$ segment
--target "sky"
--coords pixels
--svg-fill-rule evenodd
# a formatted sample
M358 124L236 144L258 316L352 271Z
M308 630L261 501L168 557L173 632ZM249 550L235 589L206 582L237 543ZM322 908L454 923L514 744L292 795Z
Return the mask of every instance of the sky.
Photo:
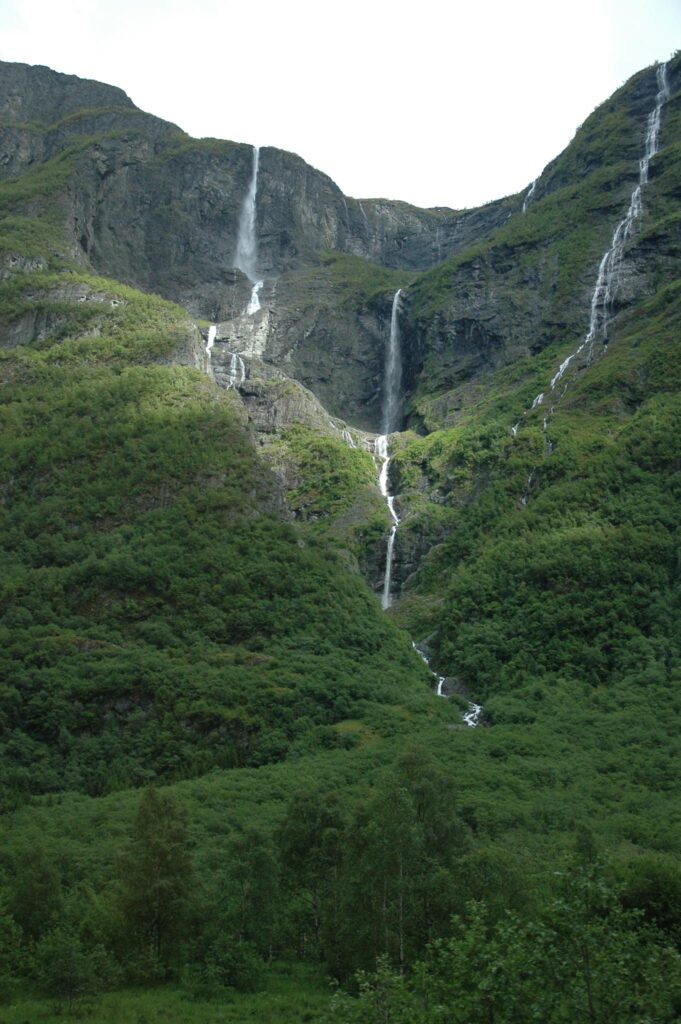
M422 206L470 207L524 189L567 144L590 112L638 69L667 58L681 46L681 0L571 0L569 4L540 0L348 0L337 4L297 0L0 0L0 60L35 64L120 86L140 108L175 123L195 137L215 137L291 150L332 177L348 196L400 199Z

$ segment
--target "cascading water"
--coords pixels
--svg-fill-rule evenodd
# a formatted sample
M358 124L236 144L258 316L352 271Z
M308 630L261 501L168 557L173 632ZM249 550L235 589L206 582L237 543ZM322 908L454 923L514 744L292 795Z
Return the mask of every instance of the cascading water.
M382 410L382 434L375 439L375 453L381 461L379 476L379 486L382 494L386 499L392 522L387 544L386 563L382 596L382 609L389 609L391 602L391 585L395 538L400 521L394 506L394 497L389 494L388 483L390 458L389 454L388 435L399 427L401 373L402 375L399 326L399 315L402 290L398 289L393 298L389 339L386 356Z
M381 493L386 499L392 522L387 544L385 571L381 601L384 611L391 606L391 585L395 539L400 520L395 509L395 498L389 492L389 435L399 427L401 402L400 397L402 371L399 320L402 290L398 289L393 298L389 339L386 354L382 412L382 434L376 437L373 451L380 461L379 484ZM469 701L468 711L462 716L466 726L477 727L482 713L482 707ZM420 648L413 644L436 680L436 694L441 697L446 697L443 688L445 677L439 676L430 669L429 659Z
M211 358L211 352L216 338L217 330L217 326L213 324L209 328L206 345L205 351L209 361Z
M463 719L467 726L474 728L478 726L479 724L483 709L481 705L478 705L472 702L469 702L469 711L463 715Z
M394 497L388 493L388 475L390 459L388 452L388 435L381 435L376 438L375 445L375 453L381 461L381 467L379 477L379 485L381 493L386 499L388 507L392 520L392 524L387 543L386 561L381 603L384 610L388 609L391 604L391 584L395 537L400 521L394 506Z
M228 378L227 390L235 387L239 387L244 382L246 375L246 371L244 362L241 356L237 353L231 353L230 368Z
M642 199L643 191L648 182L650 161L658 152L662 109L669 96L666 63L658 66L656 73L658 89L654 106L647 119L644 156L639 160L639 179L632 193L626 214L616 227L610 246L601 259L594 289L591 300L589 329L581 344L564 360L551 380L548 394L552 393L565 374L571 363L588 347L590 355L598 337L607 346L609 324L612 318L615 297L620 284L625 245L632 235L633 229L643 210ZM541 392L533 401L531 410L543 403L547 393ZM523 213L531 196L530 191L523 208ZM517 432L517 425L511 429L514 437ZM546 432L548 423L545 417L543 426Z
M446 697L443 691L443 686L447 677L437 675L432 669L430 665L430 660L423 650L412 641L412 647L419 655L436 681L436 695L442 697Z
M263 286L263 281L257 277L257 263L256 206L259 163L259 147L253 147L253 159L252 174L248 191L243 202L239 222L236 252L234 262L235 267L243 272L250 282L252 286L251 296L246 310L247 315L252 315L260 309L259 293Z
M522 208L522 213L525 214L527 210L527 208L533 197L535 192L538 179L535 179L532 183L525 197Z
M436 681L436 696L446 698L443 688L447 677L441 676L434 672L430 665L430 658L425 654L423 650L412 641L412 647L419 655ZM483 710L482 706L469 701L468 707L468 711L462 715L464 721L467 726L473 728L479 725Z
M346 443L351 449L356 449L356 445L354 440L351 434L347 429L343 429L342 434L343 439Z

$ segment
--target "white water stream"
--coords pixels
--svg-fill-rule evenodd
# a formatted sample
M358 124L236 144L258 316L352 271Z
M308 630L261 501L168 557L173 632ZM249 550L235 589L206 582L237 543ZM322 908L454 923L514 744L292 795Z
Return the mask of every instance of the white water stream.
M535 179L532 183L524 199L522 209L522 213L525 214L527 210L527 208L533 197L535 192L538 179Z
M217 326L214 324L209 327L205 351L210 361L211 356L211 352L216 338L217 330Z
M626 214L616 227L609 247L601 259L591 300L589 329L581 344L563 361L551 380L548 392L542 392L534 398L531 410L543 404L546 394L551 394L564 376L571 363L588 347L590 357L595 341L600 338L603 345L607 347L609 325L613 314L614 301L621 281L625 247L643 210L642 199L643 191L648 182L650 161L658 152L662 108L669 97L669 89L667 79L667 63L657 66L657 92L654 106L647 118L644 154L639 161L639 179L632 193ZM534 184L523 207L523 213L534 189ZM513 436L517 435L518 423L511 428ZM544 432L548 425L548 418L544 418Z
M402 290L398 289L393 298L389 338L386 355L382 410L382 423L383 433L375 438L375 453L380 461L379 482L381 493L386 499L392 522L387 544L385 573L382 595L382 607L387 610L391 604L391 586L395 539L400 520L395 509L393 496L389 494L388 485L390 459L388 436L399 427L401 374L402 376L399 324L399 315Z
M399 323L399 315L402 290L398 289L393 298L389 339L386 358L385 373L383 389L383 434L387 435L396 430L399 425L400 403L400 392L402 372Z
M231 353L230 367L228 381L227 390L234 387L238 387L244 382L246 375L246 371L244 362L241 356L236 353Z
M400 521L394 506L394 497L388 493L388 477L390 458L388 452L388 435L379 435L375 441L375 453L381 462L379 477L379 485L381 493L386 499L388 507L392 520L392 524L387 543L386 560L381 603L384 610L388 609L391 604L391 585L395 538Z
M245 364L241 356L237 353L230 353L230 365L226 390L240 386L244 381L246 377L246 369ZM209 365L212 358L212 351L216 340L217 332L217 325L214 324L209 326L205 350Z
M239 222L236 251L234 262L235 267L243 272L252 285L252 291L246 311L247 315L252 315L260 309L259 293L263 286L263 281L258 278L257 267L257 236L256 232L257 192L259 164L259 147L255 146L253 150L253 157L252 174L248 191L243 201Z
M447 699L447 696L443 690L446 677L439 675L432 670L429 657L412 641L412 647L419 655L436 681L436 695ZM473 728L479 725L483 710L481 706L469 701L468 706L468 711L462 716L466 725Z

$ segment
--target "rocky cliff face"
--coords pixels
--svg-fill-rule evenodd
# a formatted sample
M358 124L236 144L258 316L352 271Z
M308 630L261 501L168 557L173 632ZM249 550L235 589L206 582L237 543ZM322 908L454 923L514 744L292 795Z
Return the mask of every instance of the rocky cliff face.
M256 210L258 272L264 279L259 312L246 314L251 284L234 266L241 207L251 179L254 153L249 145L217 140L193 140L176 127L139 111L120 90L38 68L0 64L0 180L29 182L22 213L35 218L46 211L66 232L76 264L179 302L194 318L217 324L213 379L228 385L233 352L258 369L240 391L260 434L285 430L296 419L323 435L329 414L370 432L379 426L392 295L403 288L401 326L405 423L423 434L464 422L493 388L508 389L508 418L516 421L585 332L599 262L628 203L638 174L646 121L656 92L655 74L650 69L637 75L589 117L569 147L545 169L530 192L468 211L422 210L396 201L346 198L332 180L293 154L265 146L260 154ZM679 60L669 67L672 98L664 114L665 146L651 166L650 217L642 221L628 247L626 272L615 301L615 314L656 290L660 280L670 278L678 261L678 203L681 193L674 140L679 136ZM396 584L412 576L427 549L444 535L441 518L426 522L411 498L402 498L409 521L398 535ZM31 344L62 329L59 294L36 293L32 307L14 318L4 344ZM177 346L177 360L200 368L205 359L191 322ZM84 303L108 293L89 285ZM431 505L443 497L433 489Z
M68 146L107 135L119 134L123 136L141 132L147 141L182 134L176 126L140 111L121 89L93 81L56 73L48 68L0 62L0 181L14 178L37 167L63 153Z
M57 165L64 179L58 207L73 242L72 254L83 266L179 303L195 316L221 324L221 333L244 353L255 353L310 387L334 413L369 429L379 424L383 353L392 287L368 302L360 287L353 297L346 286L340 298L333 276L320 262L320 253L335 251L394 270L420 271L490 235L508 219L518 200L501 201L472 211L421 210L400 202L350 199L327 177L293 154L266 147L261 151L256 214L258 270L265 280L263 311L252 324L244 320L250 285L234 267L240 211L252 173L252 147L218 140L192 140L173 125L139 111L120 89L23 65L0 64L0 82L3 98L0 114L0 177L9 180Z
M517 208L507 222L480 247L461 253L422 275L409 291L402 330L413 400L411 424L428 428L455 423L477 403L496 371L515 363L517 380L540 374L535 394L557 369L565 353L573 350L588 330L590 305L602 256L612 243L613 231L626 212L639 175L639 161L644 152L647 121L658 89L654 69L639 73L590 116L567 149L544 170L528 199L526 213ZM665 247L657 229L651 245L645 218L636 224L611 312L615 313L653 293L658 284ZM675 159L663 150L650 167L652 187L644 198L655 217L670 209L678 189L671 166ZM663 132L674 138L674 99L664 109ZM679 61L668 69L672 98L679 85ZM666 273L674 274L672 252L666 260ZM664 165L669 167L667 183L662 180ZM543 354L555 350L553 362Z
M0 176L10 178L62 151L65 144L90 137L118 135L87 154L75 183L76 199L95 200L102 209L101 227L116 217L120 234L133 227L132 218L146 222L150 203L161 208L174 204L178 231L185 244L184 270L190 280L205 281L205 274L196 274L188 255L196 255L194 229L208 233L216 261L231 260L235 248L238 211L250 176L251 146L212 140L191 140L176 126L138 110L121 89L36 67L0 62L0 123L3 131ZM327 249L341 250L396 268L424 269L492 231L506 219L514 204L502 201L462 213L446 209L422 210L399 201L346 199L332 180L294 154L268 147L262 149L258 213L258 231L262 271L272 275L300 262L307 254ZM102 239L100 248L86 250L103 265L112 257L111 240ZM154 219L138 226L152 246L161 229ZM121 203L121 188L129 183L132 193L125 205ZM145 270L130 266L131 284L135 274ZM181 263L181 244L172 262ZM153 146L141 146L137 134ZM161 149L164 158L153 164ZM148 187L152 177L156 192ZM95 171L90 179L85 170Z
M37 128L52 125L82 111L115 107L135 110L134 104L121 89L95 81L82 79L76 76L57 73L46 67L15 63L0 62L0 120L5 124L32 125Z
M193 306L204 304L213 294L205 285L220 285L223 271L232 267L240 205L250 177L252 147L213 140L192 140L173 125L139 111L122 90L40 68L0 63L2 146L2 176L9 178L52 157L67 145L95 137L92 148L87 147L70 184L74 235L97 270L126 274L128 283L153 287L172 299L193 297ZM472 211L423 210L395 201L346 199L332 180L293 154L264 147L261 157L257 226L262 273L273 276L302 262L313 253L334 248L395 268L422 269L489 234L507 218L515 203L503 201ZM167 221L175 228L176 244L168 253ZM161 248L168 259L161 269L154 260ZM212 257L212 275L203 260Z

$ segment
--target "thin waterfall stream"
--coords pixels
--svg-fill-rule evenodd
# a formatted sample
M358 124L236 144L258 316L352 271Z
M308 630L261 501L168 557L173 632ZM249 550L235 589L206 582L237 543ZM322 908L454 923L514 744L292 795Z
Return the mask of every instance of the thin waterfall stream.
M392 575L396 534L400 524L400 519L395 508L395 497L389 493L389 473L390 461L389 436L397 430L400 424L401 402L402 365L399 320L402 292L399 288L393 296L389 337L386 353L382 408L382 433L375 438L374 453L379 461L379 485L381 493L385 497L392 522L387 542L385 570L381 598L382 609L387 610L392 604ZM467 711L462 715L465 725L476 728L481 719L482 707L469 701ZM436 695L447 698L443 688L446 677L437 675L430 667L429 657L416 644L412 644L423 660L436 681Z
M264 283L258 276L257 267L258 256L256 223L258 178L260 154L259 147L254 146L253 151L251 175L247 192L243 200L240 213L234 262L234 266L246 276L251 284L252 288L245 314L251 316L261 309L259 295ZM238 388L246 380L246 367L241 354L237 352L229 352L230 360L229 369L221 375L227 380L226 389ZM208 368L212 359L212 350L217 339L217 325L213 324L209 327L205 350Z
M446 682L446 677L437 674L430 666L430 659L423 649L412 641L412 647L419 655L436 681L436 695L447 699L448 695L444 691L444 686ZM468 710L462 714L463 720L466 725L471 728L477 727L480 723L483 711L482 706L471 701L468 701Z
M243 272L253 286L246 312L248 316L252 315L260 310L259 293L263 286L263 280L258 277L257 266L257 241L256 224L258 179L260 152L259 147L253 146L253 154L252 173L247 193L243 201L240 215L235 258L234 263L235 267Z
M392 524L387 542L386 561L382 594L382 606L385 611L391 604L391 587L395 537L400 521L394 506L394 497L388 493L388 476L390 460L388 452L388 435L381 435L376 438L375 445L375 453L382 463L379 474L379 485L381 493L386 499L388 507L392 520Z
M226 390L233 388L238 388L246 380L246 367L243 359L238 353L230 352L230 366L227 375L227 381ZM205 351L209 372L212 373L210 369L212 361L212 353L217 337L217 324L212 324L209 328L206 342Z
M387 544L385 573L382 594L382 606L385 611L390 607L392 599L391 589L395 539L400 520L395 508L394 497L389 492L389 468L390 464L389 443L389 435L398 428L400 416L400 392L402 373L399 325L399 313L402 290L398 289L393 297L389 338L386 355L382 410L382 434L375 438L375 453L380 461L379 482L381 493L386 499L392 522Z
M654 107L647 117L644 154L639 161L639 179L631 194L629 206L624 217L617 225L608 248L601 259L590 305L590 318L588 331L580 345L563 361L552 378L548 390L536 396L529 411L533 410L543 404L547 396L551 396L573 361L587 348L590 360L595 342L600 338L605 351L608 343L608 330L614 311L614 303L621 281L625 246L632 235L635 224L641 217L643 210L642 198L644 189L648 183L650 161L658 152L662 109L669 97L669 88L667 78L667 63L662 63L656 68L657 90ZM551 405L543 421L543 429L546 434L550 416L554 413L555 406ZM523 208L524 212L534 190L534 182ZM513 437L517 434L520 421L511 428ZM561 395L565 393L567 383Z
M522 214L526 214L528 206L532 200L535 192L538 179L535 179L531 184L527 192L523 202L522 210Z
M209 362L210 362L212 349L214 345L216 337L217 331L217 325L213 324L209 327L205 351Z

